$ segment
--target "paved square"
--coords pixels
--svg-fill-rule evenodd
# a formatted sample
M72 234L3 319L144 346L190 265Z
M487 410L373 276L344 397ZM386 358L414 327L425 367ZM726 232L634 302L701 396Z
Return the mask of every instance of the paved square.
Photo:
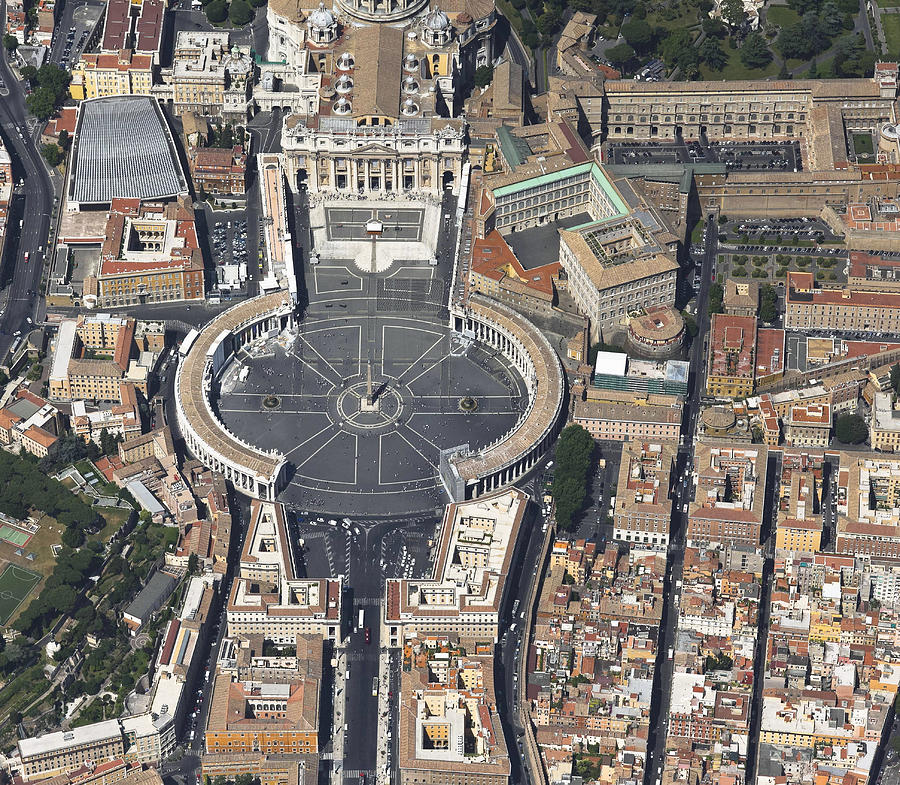
M377 208L325 207L327 236L328 240L363 240L372 239L366 227L369 221L378 221L381 225L381 233L377 240L417 242L422 240L422 229L424 221L424 208L399 207Z
M506 359L479 345L461 340L446 327L446 284L426 262L395 264L383 274L359 274L347 262L335 261L315 265L308 273L310 302L297 336L286 344L270 340L244 350L224 375L218 405L224 425L243 440L283 452L295 471L281 499L299 508L357 517L408 514L434 509L447 501L436 469L441 449L467 443L474 449L499 439L514 426L526 406L527 392L519 374L507 367ZM463 412L459 402L467 396L476 400L475 411Z

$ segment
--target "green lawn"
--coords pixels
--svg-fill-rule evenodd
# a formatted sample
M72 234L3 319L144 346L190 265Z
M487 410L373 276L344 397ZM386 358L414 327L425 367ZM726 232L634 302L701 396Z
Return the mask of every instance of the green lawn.
M799 21L799 16L796 11L786 6L772 6L765 11L766 19L770 24L780 27L789 27Z
M5 624L29 595L32 590L42 579L42 575L13 564L8 564L0 576L0 624Z
M759 79L777 75L779 68L773 60L765 69L749 69L741 62L738 48L733 50L725 45L724 50L730 60L721 71L712 70L704 63L700 65L701 78L709 80L717 81L726 80Z
M699 2L682 1L669 3L659 9L648 13L645 21L652 27L661 27L673 30L699 26L698 13Z
M853 144L854 152L858 155L871 155L874 151L874 143L871 134L867 133L857 133L853 135Z
M893 54L900 51L900 14L883 14L881 17L883 29L885 34L888 52Z
M882 8L889 8L896 7L900 6L900 0L877 0L878 6Z

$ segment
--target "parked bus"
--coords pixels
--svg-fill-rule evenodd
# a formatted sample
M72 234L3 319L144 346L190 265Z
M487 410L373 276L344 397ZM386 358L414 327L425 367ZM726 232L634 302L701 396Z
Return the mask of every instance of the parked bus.
M358 616L358 624L357 631L361 632L364 628L364 609L360 609Z

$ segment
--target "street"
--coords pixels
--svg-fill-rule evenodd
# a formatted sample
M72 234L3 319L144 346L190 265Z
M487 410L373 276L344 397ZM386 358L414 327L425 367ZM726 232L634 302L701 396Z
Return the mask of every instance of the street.
M0 76L9 88L9 96L0 102L0 133L11 157L14 179L24 181L18 198L24 203L21 212L14 212L22 223L17 232L11 220L4 257L4 269L0 270L0 284L5 286L0 296L3 310L0 319L0 358L4 357L18 337L15 333L25 333L29 328L28 318L39 323L43 311L41 295L41 275L45 259L50 258L48 243L54 199L52 182L34 140L40 135L36 130L30 131L26 123L27 113L21 84L16 80L8 64L5 49L0 56ZM1 11L5 16L5 1Z

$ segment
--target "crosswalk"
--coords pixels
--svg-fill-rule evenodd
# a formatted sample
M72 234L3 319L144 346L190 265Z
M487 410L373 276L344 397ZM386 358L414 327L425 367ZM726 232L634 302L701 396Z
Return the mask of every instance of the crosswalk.
M354 599L354 605L364 607L380 607L383 603L383 597L380 596L376 597L362 597Z
M362 776L371 777L375 775L375 770L344 769L344 780L349 779L358 780Z

